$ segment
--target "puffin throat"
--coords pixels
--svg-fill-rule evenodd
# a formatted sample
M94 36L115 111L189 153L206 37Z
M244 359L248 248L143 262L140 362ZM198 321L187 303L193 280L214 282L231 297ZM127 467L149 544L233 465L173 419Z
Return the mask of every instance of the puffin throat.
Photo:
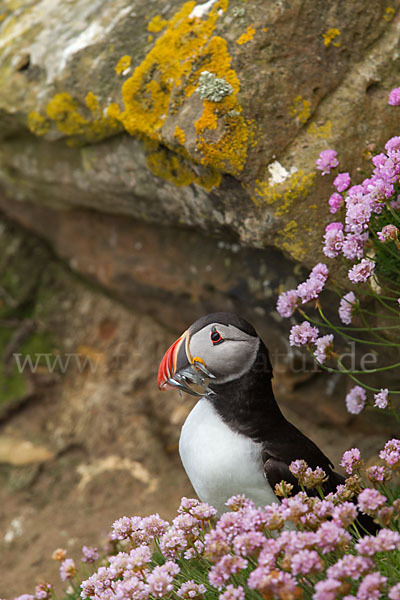
M208 398L225 423L237 432L247 435L255 441L266 439L275 429L286 421L276 402L272 386L273 373L268 351L261 340L256 358L250 370L239 378L222 384L210 381L208 386L214 393Z

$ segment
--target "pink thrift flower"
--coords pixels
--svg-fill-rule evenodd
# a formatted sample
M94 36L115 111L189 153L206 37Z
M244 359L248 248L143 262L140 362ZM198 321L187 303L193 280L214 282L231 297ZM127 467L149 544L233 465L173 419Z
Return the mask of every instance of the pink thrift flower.
M190 512L190 510L194 507L199 505L200 501L196 499L184 497L183 498L182 496L180 505L178 509L178 513Z
M333 334L328 334L317 339L315 343L316 343L316 348L314 352L314 355L318 362L322 364L328 359L330 355L333 350L333 341L334 337Z
M263 510L254 506L249 506L242 509L241 528L242 532L263 531L265 527L267 516Z
M385 226L384 226L381 231L377 233L377 235L379 239L382 243L385 243L389 241L395 241L398 239L399 229L394 225L390 224Z
M113 576L108 568L104 567L100 567L97 571L86 580L81 583L81 590L82 588L81 596L83 599L88 598L96 597L96 593L99 596L105 592L105 590L110 590L112 583Z
M292 316L296 309L299 304L299 298L295 290L290 290L279 295L276 307L277 311L282 317L287 318Z
M125 570L127 570L128 566L129 556L126 552L120 552L116 555L109 557L109 566L107 570L108 572L108 576L113 578L120 577L124 574Z
M362 556L358 556L347 554L333 565L327 569L327 573L328 577L340 580L349 577L352 579L357 580L374 567L374 562L369 558Z
M293 598L295 592L300 591L293 576L285 572L276 570L268 571L261 568L257 568L249 575L248 582L248 586L252 589L258 590L264 598Z
M317 298L324 285L325 284L318 279L313 279L309 278L304 282L299 285L296 291L298 296L301 300L302 304L306 303L313 299Z
M190 510L190 514L198 520L201 521L207 521L211 519L216 516L217 512L215 508L208 504L203 502L197 505Z
M400 600L400 583L397 584L390 588L388 595L388 598L391 600Z
M213 562L217 562L222 556L226 554L230 551L230 547L227 539L224 533L221 529L217 528L218 529L211 529L209 533L206 534L204 538L205 546L205 554L207 558Z
M362 283L367 281L369 277L373 274L375 266L374 262L368 259L363 259L360 263L355 265L349 270L348 275L349 279L354 283Z
M322 263L318 263L312 270L308 279L304 282L298 285L296 292L300 299L303 304L313 299L316 299L323 288L329 275L329 271L326 265Z
M327 521L322 523L316 533L316 542L323 554L334 551L336 548L345 546L351 539L350 534L340 525L332 521Z
M180 568L174 561L168 561L162 565L154 567L153 571L147 576L148 587L150 594L157 598L161 598L169 593L174 589L173 582L173 577L180 572Z
M367 475L371 482L376 483L383 483L391 478L391 472L389 468L385 466L374 465L366 469Z
M305 500L308 496L303 497L301 493L295 495L297 496L282 499L282 508L285 519L290 520L297 522L301 516L305 514L309 511L309 507Z
M248 498L243 494L238 494L229 498L225 504L229 507L231 511L237 511L243 508L255 508L254 502Z
M366 401L366 393L363 387L356 385L358 386L354 386L346 396L345 401L348 412L352 414L359 414L363 409L365 405Z
M351 180L350 176L348 172L344 172L346 173L341 173L337 175L337 176L334 180L333 184L339 192L343 192L344 191L349 187Z
M386 497L381 494L378 490L369 488L365 488L358 496L358 505L361 511L366 514L373 514L379 508L383 506L386 502Z
M178 530L173 527L171 527L162 537L160 540L160 548L164 556L168 557L173 558L177 556L187 548L188 542L184 532Z
M389 467L394 468L400 466L400 440L395 438L391 439L393 440L388 441L385 445L383 450L379 452L379 457L384 460Z
M360 200L347 197L346 215L345 219L346 223L346 231L355 234L362 234L367 229L372 213L371 201L369 196L363 196Z
M67 581L67 580L72 578L76 575L77 571L75 563L73 559L69 558L67 558L61 563L60 570L60 576L62 581Z
M385 148L389 154L390 153L399 150L400 150L400 137L398 136L394 136L387 141L385 145Z
M136 571L141 569L149 564L151 560L151 552L150 548L146 545L142 545L138 547L131 550L129 554L129 558L128 563L129 569Z
M179 533L188 534L198 535L199 531L198 527L199 523L191 514L187 513L183 514L179 514L174 518L172 522L173 526Z
M139 530L141 522L141 517L132 517L134 518L124 516L113 523L111 535L112 539L117 540L122 540L126 539L132 535L134 531Z
M243 532L242 522L243 520L243 511L239 511L237 512L227 512L221 515L218 521L217 525L217 529L220 533L224 535L226 540L230 543L236 535Z
M363 465L363 459L362 461L360 450L357 448L352 448L344 453L342 458L340 464L345 470L348 475L352 475L356 471Z
M228 554L221 558L219 562L210 569L208 577L210 583L218 589L222 589L225 585L232 575L247 567L248 563L247 560L241 557Z
M397 106L400 105L400 87L396 88L395 88L390 92L388 100L388 104L393 106Z
M351 324L352 320L352 316L355 310L357 305L357 301L354 293L352 291L343 296L340 302L338 313L341 320L344 324Z
M330 173L331 169L332 169L338 166L337 153L334 149L329 149L321 152L319 157L316 162L317 169L322 171L321 175L323 176Z
M233 544L233 548L235 553L244 557L253 554L255 550L262 547L265 543L266 539L264 534L258 531L250 531L245 533L239 534L234 540Z
M376 537L379 543L380 547L380 551L391 551L400 550L400 533L396 531L389 529L381 529L378 533Z
M386 584L387 578L383 576L378 572L367 574L360 584L357 594L357 600L378 600L381 596L381 591L384 585Z
M304 346L316 342L318 335L319 331L316 327L312 327L308 321L303 321L302 325L294 325L290 331L289 340L289 344L292 346Z
M161 518L158 513L151 515L143 518L141 524L141 528L147 536L149 540L155 537L160 537L165 534L168 528L169 523Z
M321 282L325 283L329 275L329 270L327 266L323 263L317 263L313 268L310 274L310 279L313 278L313 279L317 278L321 280Z
M388 404L388 389L381 389L379 393L374 394L374 399L375 401L374 406L383 409L387 408Z
M391 552L395 550L400 550L400 533L391 529L381 529L376 537L368 535L359 540L356 545L356 551L364 556L373 556L378 552Z
M324 237L324 244L323 251L325 255L329 258L333 258L337 257L342 248L344 239L343 228L343 223L331 223L326 227Z
M51 585L46 583L42 583L38 585L37 585L35 589L35 600L51 600L53 596L52 597L52 592L53 590Z
M337 213L340 208L344 205L344 200L340 193L334 192L330 197L328 201L329 209L331 213L332 214L333 214Z
M92 563L98 560L99 556L98 549L95 547L89 547L84 545L82 548L82 562Z
M283 528L285 523L282 509L280 505L274 503L265 507L266 521L266 528L272 531L279 530Z
M364 250L364 246L368 239L368 232L360 234L356 234L348 233L344 238L342 246L342 252L344 256L350 260L359 259L363 258Z
M323 564L318 554L315 550L310 550L306 549L298 552L292 557L291 562L291 571L294 576L299 574L306 575L310 573L314 573L319 571L323 569Z
M294 476L298 478L302 477L306 471L308 467L308 466L305 460L301 459L297 459L297 460L291 462L289 466L289 469Z
M314 513L321 519L325 519L330 516L332 516L334 508L334 505L332 501L327 499L323 499L325 500L318 500L314 506Z
M120 580L113 583L112 590L108 588L104 591L102 591L94 596L94 600L124 600L134 598L137 600L147 600L149 596L149 586L142 580L135 576L127 576L122 580Z
M235 587L234 585L230 584L226 587L226 588L224 592L219 595L219 600L245 600L245 594L244 590L242 586Z
M188 580L181 585L176 592L177 596L185 600L196 600L202 598L206 592L206 587L202 584L197 584L192 580Z
M325 580L317 582L315 585L315 592L313 596L313 600L337 600L340 589L343 583L335 579L330 578Z
M355 520L357 517L357 510L353 503L349 502L343 502L335 507L333 511L333 519L341 524L345 528L349 527Z

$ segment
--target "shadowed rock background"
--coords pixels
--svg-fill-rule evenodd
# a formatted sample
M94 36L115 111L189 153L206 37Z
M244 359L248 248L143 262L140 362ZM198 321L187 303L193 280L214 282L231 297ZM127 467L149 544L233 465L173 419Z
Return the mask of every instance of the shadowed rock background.
M0 16L0 597L24 593L45 577L56 580L56 566L48 559L55 547L63 546L77 559L82 544L102 544L112 521L123 515L158 513L171 517L182 495L192 495L177 454L178 431L193 403L172 393L159 394L155 381L159 360L176 335L202 314L216 310L236 310L255 324L270 348L275 368L275 388L284 411L337 462L343 451L357 444L371 458L393 432L393 423L377 413L351 418L342 407L347 379L320 374L300 355L287 353L287 325L274 310L279 291L295 286L321 256L321 235L330 218L327 207L333 177L317 174L314 163L322 149L336 148L342 169L350 172L355 182L365 176L371 151L381 149L387 138L398 133L398 112L387 104L388 92L398 84L400 27L397 1L323 0L211 0L205 4L135 0L2 0ZM214 102L196 92L203 71L211 72L231 86L231 93Z

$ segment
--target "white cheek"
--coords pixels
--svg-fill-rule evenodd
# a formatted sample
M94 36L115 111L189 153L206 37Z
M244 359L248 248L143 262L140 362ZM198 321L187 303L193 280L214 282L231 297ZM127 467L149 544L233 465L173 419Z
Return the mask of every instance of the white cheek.
M216 382L222 384L240 378L251 369L255 361L259 345L259 339L254 338L251 342L225 342L231 344L230 352L218 357L223 360L218 362L218 370L219 376Z
M208 370L216 376L215 383L224 383L239 378L251 368L255 360L259 345L259 339L254 337L241 341L227 339L223 342L219 344L213 345L211 339L202 335L198 335L193 337L190 343L190 352L193 358L198 357L203 360Z

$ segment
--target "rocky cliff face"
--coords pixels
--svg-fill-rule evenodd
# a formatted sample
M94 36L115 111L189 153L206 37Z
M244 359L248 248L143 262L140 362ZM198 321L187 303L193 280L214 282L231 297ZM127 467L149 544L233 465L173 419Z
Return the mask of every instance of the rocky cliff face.
M321 150L335 147L344 170L350 171L355 182L369 152L397 133L393 110L386 106L388 91L398 85L400 22L397 1L323 0L211 0L203 3L154 0L3 0L0 7L0 478L1 572L0 597L30 591L36 578L49 575L48 557L54 547L67 545L76 558L83 543L98 543L111 522L122 515L158 511L169 518L181 494L192 494L176 453L179 428L191 406L168 391L161 396L154 384L158 362L169 343L199 315L216 310L235 310L253 322L272 351L277 395L286 413L337 462L340 452L355 444L372 456L392 432L390 422L350 417L340 403L345 379L319 375L297 355L288 356L285 342L287 323L282 326L275 310L277 292L294 286L319 256L321 234L329 216L326 208L332 177L317 174L314 163ZM41 357L36 370L18 370L13 354Z

